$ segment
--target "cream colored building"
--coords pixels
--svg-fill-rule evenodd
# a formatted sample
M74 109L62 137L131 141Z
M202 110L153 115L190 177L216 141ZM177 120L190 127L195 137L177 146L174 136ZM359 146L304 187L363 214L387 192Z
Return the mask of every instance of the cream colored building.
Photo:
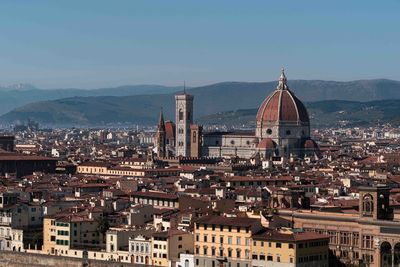
M152 265L157 266L174 266L176 262L179 262L179 257L180 253L193 253L193 234L182 230L170 230L168 231L160 232L152 234Z
M101 235L97 230L97 226L98 224L95 219L87 216L81 216L74 214L70 215L56 216L51 216L44 218L43 235L43 245L42 249L46 254L68 256L70 253L69 249L77 249L82 248L91 249L89 248L97 249L103 247L103 239Z
M289 229L281 229L279 230L267 230L252 237L252 267L292 267L296 266L319 267L328 267L329 259L329 236L311 232L300 231Z
M252 235L260 231L262 227L260 219L254 218L248 218L213 216L206 216L201 218L196 222L194 231L195 239L194 243L195 253L195 266L209 266L211 267L220 266L220 264L225 264L224 266L240 267L251 266L251 239Z

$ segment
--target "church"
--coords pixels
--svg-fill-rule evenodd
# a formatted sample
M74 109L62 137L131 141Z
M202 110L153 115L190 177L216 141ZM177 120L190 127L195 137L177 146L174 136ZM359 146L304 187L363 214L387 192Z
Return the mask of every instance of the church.
M203 132L202 127L193 123L193 103L194 97L184 92L175 96L176 103L175 152L175 156L190 157L236 157L248 159L258 157L261 159L274 159L296 157L302 158L306 156L317 156L319 151L318 146L310 137L310 122L308 112L304 105L294 94L289 88L284 70L282 70L277 87L271 94L264 99L259 108L256 117L255 131L209 132ZM157 133L156 142L157 150L166 151L165 146L165 142L160 142ZM162 126L161 120L158 127ZM162 147L158 146L159 142Z

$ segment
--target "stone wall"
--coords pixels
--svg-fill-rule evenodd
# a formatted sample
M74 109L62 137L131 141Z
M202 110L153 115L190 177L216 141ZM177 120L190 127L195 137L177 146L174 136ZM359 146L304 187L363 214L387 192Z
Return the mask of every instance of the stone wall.
M25 266L34 267L54 266L71 267L81 267L85 266L90 267L96 266L97 267L136 267L140 265L106 261L89 260L87 265L84 265L83 260L74 258L66 257L45 255L39 254L30 253L12 252L0 251L0 267L27 267Z

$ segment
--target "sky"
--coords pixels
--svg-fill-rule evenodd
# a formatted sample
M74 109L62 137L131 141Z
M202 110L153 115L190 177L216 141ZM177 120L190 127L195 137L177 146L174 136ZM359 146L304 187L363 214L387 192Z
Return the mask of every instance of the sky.
M134 84L182 85L185 79L187 86L196 86L226 81L269 81L278 79L281 67L285 68L288 79L350 80L384 78L400 80L400 0L371 1L345 0L326 1L322 0L250 1L218 0L184 1L164 0L157 1L115 0L111 1L93 0L59 0L55 1L1 0L0 5L0 84L29 83L41 88L95 88Z

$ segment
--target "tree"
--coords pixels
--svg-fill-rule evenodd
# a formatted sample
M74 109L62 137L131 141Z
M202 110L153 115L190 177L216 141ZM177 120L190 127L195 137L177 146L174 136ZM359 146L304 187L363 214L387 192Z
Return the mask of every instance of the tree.
M110 227L109 220L107 219L108 218L103 216L96 219L97 225L96 231L97 233L102 235L103 241L104 244L105 242L105 235L107 231Z

